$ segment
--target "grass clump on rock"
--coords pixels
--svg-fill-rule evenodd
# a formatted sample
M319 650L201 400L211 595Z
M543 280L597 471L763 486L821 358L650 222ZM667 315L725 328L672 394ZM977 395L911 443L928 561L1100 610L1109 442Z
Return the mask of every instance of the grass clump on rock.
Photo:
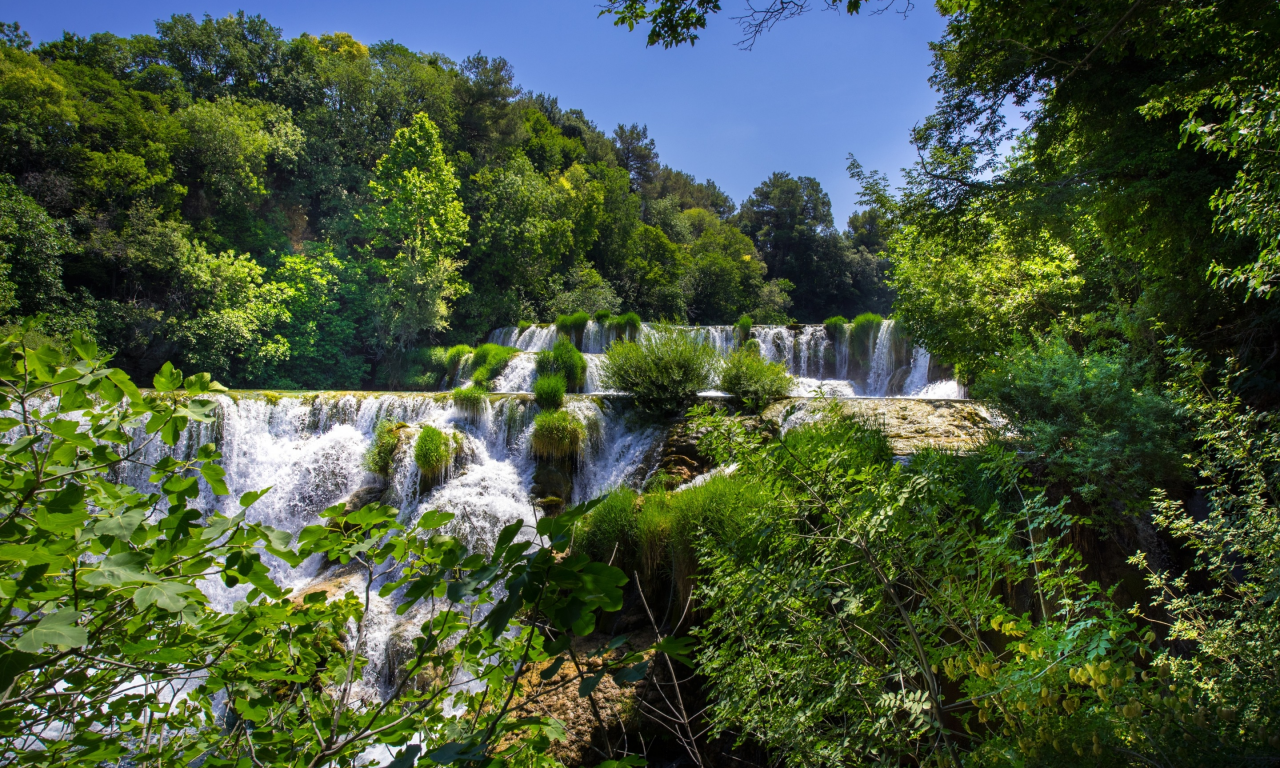
M567 315L559 315L555 322L558 332L576 339L580 339L582 334L591 318L586 312L581 311Z
M836 316L830 317L823 321L823 325L829 330L833 331L838 330L839 327L845 325L849 322L845 317L838 315Z
M472 419L476 419L483 415L487 406L488 391L481 387L474 384L454 389L452 393L452 401L455 408L465 416Z
M640 316L634 312L629 312L622 315L608 318L607 327L619 340L625 338L633 340L638 336L642 323Z
M734 325L734 335L739 344L744 344L751 339L751 332L753 325L753 318L749 315L743 313Z
M612 316L611 310L603 309L596 312L593 317L594 321L602 325L606 325Z
M783 364L770 362L762 358L757 345L749 345L730 354L720 373L718 388L734 397L745 409L758 414L772 402L789 396L794 381Z
M531 441L532 454L537 458L556 460L574 458L580 455L587 436L587 430L583 422L567 411L558 410L539 413L535 418Z
M602 370L602 380L605 387L634 395L640 408L654 415L670 415L681 411L693 402L699 392L709 388L714 380L718 355L711 346L689 334L668 326L655 326L639 341L619 341L612 345L605 354Z
M390 475L396 453L399 447L402 433L401 429L407 425L386 420L380 420L375 426L373 439L366 451L363 460L365 468L377 475L385 477Z
M455 434L448 434L430 425L422 425L414 447L414 460L422 474L426 477L434 479L442 478L451 464L460 447L459 437Z
M520 352L517 348L488 343L482 345L475 350L471 357L470 364L472 370L471 377L473 383L486 387L503 372L511 360Z
M586 359L569 338L561 335L557 339L551 350L545 350L538 353L535 368L538 375L559 374L564 377L567 391L580 391L585 383Z
M541 409L550 411L559 409L563 405L566 389L566 382L564 376L558 373L553 373L540 376L534 381L533 390L535 401Z

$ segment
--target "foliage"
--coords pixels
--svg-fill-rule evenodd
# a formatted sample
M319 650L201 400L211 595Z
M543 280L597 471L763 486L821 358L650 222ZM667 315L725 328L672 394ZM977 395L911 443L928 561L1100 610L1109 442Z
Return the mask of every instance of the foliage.
M1170 616L1169 640L1194 647L1192 654L1166 653L1161 659L1177 682L1206 706L1197 715L1202 752L1239 756L1280 753L1278 682L1275 658L1280 649L1277 594L1280 576L1280 509L1277 490L1280 486L1280 426L1275 413L1260 413L1248 407L1233 390L1242 373L1229 366L1218 382L1210 379L1211 369L1190 349L1173 350L1178 375L1170 384L1170 395L1195 428L1196 448L1190 455L1193 468L1201 480L1206 508L1200 513L1162 493L1157 496L1155 522L1184 545L1195 558L1186 573L1169 573L1140 553L1133 561L1149 571L1148 583L1155 595L1152 607Z
M488 393L486 389L473 383L464 387L455 388L451 394L451 401L455 409L469 419L478 420L488 409Z
M826 319L823 321L823 325L829 330L833 330L840 326L846 325L849 321L845 317L837 315Z
M732 731L766 744L790 765L851 764L866 759L1003 765L1011 753L1055 758L1054 751L1101 754L1131 748L1156 755L1154 728L1186 706L1187 693L1170 693L1166 679L1136 674L1156 635L1128 619L1096 585L1084 583L1079 558L1059 536L1072 522L1037 489L1025 487L1015 456L993 445L967 458L926 451L904 464L893 462L884 433L835 407L825 418L771 440L705 408L695 426L708 430L701 445L719 460L738 463L734 480L760 482L771 490L771 502L746 506L729 538L699 545L699 601L711 615L695 633L701 639L700 669L711 682L713 731Z
M653 415L670 415L688 407L699 392L709 388L714 380L716 365L719 359L714 349L700 339L670 326L656 325L637 341L619 340L606 351L601 372L603 387L634 395L637 406Z
M386 343L403 349L415 342L422 331L440 331L448 328L449 302L466 293L468 286L459 279L460 262L455 257L464 245L469 220L457 195L459 183L445 153L437 126L423 113L418 113L408 127L397 130L386 154L377 162L369 190L381 205L374 210L379 230L373 244L396 251L379 266L388 281L379 285L375 299Z
M533 386L534 397L538 406L544 410L557 410L563 405L566 388L566 383L563 375L556 373L540 375L535 379Z
M609 318L607 325L608 330L617 338L626 338L634 340L641 330L642 324L640 316L632 311L624 314Z
M471 372L471 379L476 385L487 388L492 381L500 376L512 359L519 353L518 349L495 344L487 343L475 349L470 358L469 365Z
M753 319L750 315L744 314L738 318L734 324L735 337L740 345L744 345L751 337L751 331L754 323Z
M385 477L389 477L393 468L394 461L404 435L402 431L407 425L401 422L394 422L384 419L380 419L375 426L373 438L365 453L363 461L365 468L375 474Z
M756 346L745 346L732 352L725 361L719 373L717 388L731 395L748 411L759 413L772 402L789 396L794 382L784 364L770 362L764 359Z
M572 338L581 338L582 333L591 319L587 312L583 311L579 311L569 315L561 315L556 318L555 325L559 333Z
M565 410L542 411L535 416L533 429L530 441L531 452L537 458L554 460L576 458L580 456L585 447L587 436L587 426L576 416Z
M602 309L595 312L592 317L595 322L605 326L613 315L611 311L607 309Z
M423 424L415 441L414 448L414 460L423 475L430 478L441 478L446 474L461 446L461 436L456 433L446 433L428 424Z
M1012 440L1042 463L1044 474L1106 518L1110 509L1135 512L1145 507L1153 488L1172 486L1182 479L1183 430L1171 404L1160 391L1142 382L1142 372L1126 360L1122 350L1095 349L1079 355L1060 334L1043 338L1015 358L998 357L970 388L973 397L989 401L1019 427Z
M517 540L522 523L503 528L490 554L473 554L441 529L453 516L429 511L408 527L396 521L396 510L374 504L352 512L335 505L296 537L253 521L259 491L225 503L231 512L193 507L197 495L227 496L215 447L202 445L183 458L151 459L153 443L172 451L188 423L213 420L216 406L207 396L221 388L203 374L187 377L165 364L145 395L120 370L103 367L93 344L77 333L72 342L79 359L66 362L53 347L22 348L20 332L5 340L0 368L6 417L4 580L10 587L4 631L4 751L15 764L97 765L125 760L172 766L196 761L306 766L352 763L376 745L395 750L406 760L423 753L439 764L470 758L525 765L539 761L560 727L551 720L510 718L510 702L525 688L519 669L552 662L574 637L592 632L598 612L620 609L625 576L618 570L564 553L583 507L537 525L542 548ZM378 593L406 610L418 605L430 616L382 700L367 701L357 691L377 685L361 649L372 628L371 603ZM328 598L323 591L300 595L279 587L271 577L315 556L347 565L356 584L345 595ZM621 664L610 661L591 674L624 674L635 680L640 654L628 654ZM118 470L150 476L151 491L117 483ZM236 589L239 599L222 613L205 593ZM462 674L485 682L486 693L457 690L453 682ZM476 715L461 719L446 714L446 699ZM528 625L510 623L521 612L534 618ZM487 606L484 620L476 621L475 606Z
M567 388L578 392L585 386L586 364L585 358L568 337L559 335L552 349L539 352L536 359L535 370L538 375L559 374L564 378Z
M637 506L640 497L636 491L624 486L608 492L591 512L580 520L574 532L574 551L587 555L594 561L607 562L621 569L626 573L632 573L636 564L635 555L639 550L639 534Z
M450 371L455 373L462 369L463 366L474 353L474 349L468 345L460 344L449 348L445 355L445 363Z
M884 321L883 317L874 313L863 313L854 318L849 327L847 340L853 358L863 365L869 364L872 356L874 343L878 335L880 327Z

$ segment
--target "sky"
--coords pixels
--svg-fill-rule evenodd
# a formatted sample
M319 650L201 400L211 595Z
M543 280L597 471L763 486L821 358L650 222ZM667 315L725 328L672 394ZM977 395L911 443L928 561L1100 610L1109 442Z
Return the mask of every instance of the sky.
M847 155L852 152L867 169L885 171L894 182L915 157L908 140L911 128L931 112L937 97L928 84L931 56L927 43L940 38L945 24L930 3L918 2L909 14L855 15L818 11L779 24L748 52L735 46L741 34L732 19L745 0L727 0L695 46L676 49L646 48L643 30L630 31L598 16L597 0L418 0L411 2L364 0L116 0L0 0L0 21L18 21L36 42L60 37L64 29L84 35L105 30L122 36L154 32L154 20L176 13L221 16L240 10L263 16L290 38L301 33L347 32L367 44L390 38L415 50L442 53L458 62L476 51L508 59L522 88L558 97L561 108L579 108L608 134L617 123L647 124L662 162L702 179L711 178L738 203L775 170L817 178L831 197L838 227L857 206L858 185L847 177Z

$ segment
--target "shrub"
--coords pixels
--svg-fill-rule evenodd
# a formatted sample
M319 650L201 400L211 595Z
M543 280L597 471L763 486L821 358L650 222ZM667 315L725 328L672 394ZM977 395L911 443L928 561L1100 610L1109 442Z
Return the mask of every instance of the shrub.
M365 453L363 461L364 465L370 472L385 477L390 475L395 456L399 446L402 435L401 430L406 424L393 422L386 420L380 420L375 427L373 439Z
M569 315L559 315L556 319L555 324L559 333L576 338L580 338L583 331L590 320L590 316L585 312L580 311Z
M482 387L473 384L468 386L454 389L452 393L452 402L455 408L466 417L473 419L477 419L484 414L488 404L488 392Z
M374 386L392 390L408 389L418 391L431 390L439 387L449 374L446 349L439 347L420 347L411 349L401 355L389 355L378 367Z
M483 344L472 354L470 365L472 370L471 379L475 384L487 387L489 383L500 375L512 359L519 353L518 349L495 344Z
M734 325L735 333L735 337L739 344L745 344L751 337L751 332L753 325L753 320L750 315L742 314Z
M634 340L640 331L642 324L640 316L634 312L629 312L622 315L616 316L609 319L607 327L618 339L625 338Z
M586 426L572 414L563 410L540 412L535 418L531 441L531 447L534 457L542 459L563 459L580 456L586 437Z
M586 359L568 337L561 335L557 339L552 349L538 352L535 369L539 376L558 373L564 377L568 390L580 391L585 383Z
M633 394L640 408L653 414L662 415L676 413L691 404L699 392L711 386L719 357L712 347L689 334L667 326L656 326L637 342L619 341L612 345L605 354L601 377L605 387Z
M612 316L611 310L603 309L594 313L593 319L599 324L607 326L608 322Z
M414 446L414 460L422 474L428 478L437 479L443 477L460 447L460 438L455 434L448 434L430 425L423 424Z
M537 377L534 383L533 388L535 399L539 407L545 410L556 410L562 406L566 390L566 383L563 375L556 373L553 373Z
M851 322L847 338L852 358L862 365L866 365L871 360L871 349L880 327L885 318L877 314L868 312L859 315Z
M534 324L530 321L522 320L517 324L518 332L522 333Z
M765 361L759 353L757 344L736 350L730 354L720 372L718 388L731 395L748 410L758 413L772 402L790 395L793 381L784 364Z
M830 317L823 321L823 324L828 330L833 331L838 330L840 326L844 326L849 322L845 317L837 315L837 316Z
M1152 488L1177 482L1184 473L1180 459L1186 444L1172 404L1160 391L1144 385L1140 371L1118 353L1100 350L1081 355L1063 338L1055 334L1014 356L993 358L988 369L979 375L970 391L974 398L990 401L1014 425L1018 441L1044 466L1049 478L1067 486L1082 500L1103 509L1116 503L1135 509L1147 506Z

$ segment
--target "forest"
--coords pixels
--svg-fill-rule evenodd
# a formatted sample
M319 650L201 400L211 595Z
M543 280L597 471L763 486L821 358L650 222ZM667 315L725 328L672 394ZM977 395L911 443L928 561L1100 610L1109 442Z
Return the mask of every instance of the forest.
M665 166L642 123L605 131L551 96L521 90L507 61L478 54L462 62L336 33L287 39L260 16L170 17L136 38L97 34L34 44L16 22L4 25L0 53L0 310L0 600L0 766L637 768L819 768L851 766L1280 766L1280 7L1269 0L937 1L946 31L930 46L937 105L908 136L919 158L896 187L852 151L844 161L863 205L839 230L818 181L778 171L736 203L713 183ZM717 0L612 0L587 10L653 47L693 46L710 25L738 23L744 48L801 14L826 13L857 25L868 15L920 12L891 0L764 0L733 9Z
M208 372L230 386L287 389L405 388L423 348L479 343L491 329L583 311L635 312L647 319L706 325L732 323L746 313L759 322L818 322L829 316L889 311L890 293L883 282L883 236L873 215L855 214L844 231L836 229L828 197L814 178L773 173L739 206L715 185L664 165L644 125L619 125L608 135L579 110L562 108L553 95L524 91L506 59L477 54L459 62L387 41L367 44L342 33L286 39L267 19L243 14L216 19L177 15L157 23L155 35L72 34L34 46L16 22L5 26L0 51L0 194L4 281L0 286L0 314L13 319L42 313L41 330L54 338L85 332L131 374L150 377L167 361ZM436 194L459 202L429 242L392 222L405 205L435 205ZM392 152L402 129L439 163L409 201L396 180L423 156Z

